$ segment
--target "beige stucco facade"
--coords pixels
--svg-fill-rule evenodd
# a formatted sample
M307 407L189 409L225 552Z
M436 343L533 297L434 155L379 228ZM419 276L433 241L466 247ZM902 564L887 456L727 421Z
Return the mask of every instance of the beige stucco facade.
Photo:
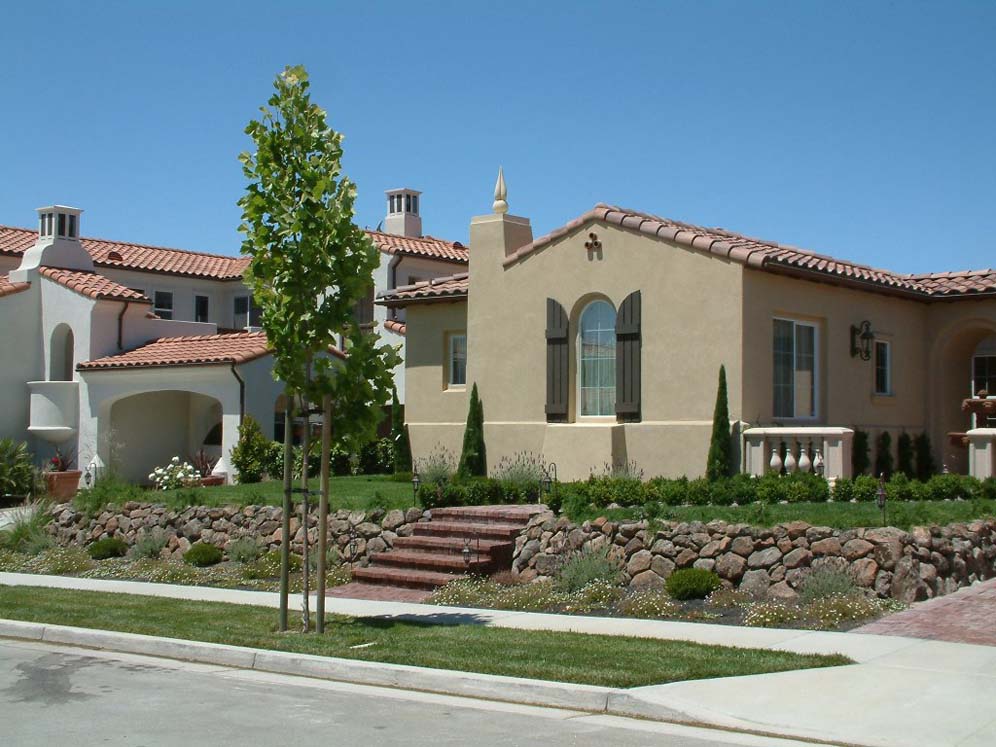
M597 219L571 225L537 250L507 258L533 241L528 221L499 213L472 219L468 294L441 301L413 301L407 305L406 412L416 459L441 446L459 455L471 385L476 382L483 402L489 467L524 450L556 463L561 480L583 478L608 466L634 463L646 476L698 476L704 472L720 365L726 365L731 423L747 426L833 426L866 430L873 438L884 429L893 435L893 449L900 432L930 434L937 461L959 471L967 468L967 452L948 446L947 433L972 428L971 419L960 411L961 400L972 395L972 353L981 340L996 333L996 298L926 301L876 288L863 289L780 274ZM577 400L578 320L587 303L604 298L616 309L635 290L642 295L642 381L640 422L617 422L616 417L579 417ZM775 418L773 327L775 318L805 322L816 328L816 417ZM570 399L566 422L552 423L546 419L546 299L556 300L568 314L570 355ZM890 343L890 392L876 394L874 362L851 354L851 326L869 320L875 340ZM447 388L448 335L467 333L467 387Z

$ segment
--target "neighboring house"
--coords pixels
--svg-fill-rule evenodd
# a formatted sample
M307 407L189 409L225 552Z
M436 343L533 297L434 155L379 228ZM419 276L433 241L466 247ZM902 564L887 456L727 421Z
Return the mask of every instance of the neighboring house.
M258 330L259 313L242 278L248 259L80 237L80 209L54 205L39 210L39 230L0 227L0 344L7 354L0 366L0 383L7 394L0 415L0 435L27 441L40 462L58 447L77 456L79 468L93 472L113 461L126 478L143 483L153 467L165 464L174 454L187 459L202 450L218 463L214 470L233 477L229 456L243 415L253 415L269 437L283 438L283 386L272 378L272 363L264 335ZM375 286L390 290L395 276L409 280L449 273L467 262L466 250L456 244L419 236L418 200L405 206L394 194L418 195L410 189L389 192L410 235L369 232L383 254ZM374 320L373 287L368 302L357 307L357 319L372 326L376 320L387 342L404 342L404 319L389 321L382 313ZM386 228L391 231L398 222L388 215Z
M894 450L899 433L929 433L937 459L953 471L969 469L966 439L980 441L973 474L992 474L992 431L970 429L991 424L962 411L963 399L996 395L996 270L905 276L718 229L708 229L601 204L548 235L534 240L528 219L509 216L500 179L493 214L471 219L469 271L388 291L377 301L388 310L407 312L407 421L416 460L441 446L458 455L466 419L469 389L476 381L483 403L489 465L526 450L557 464L560 479L576 479L634 462L648 477L704 474L720 365L725 364L741 469L762 473L783 442L797 459L825 456L828 477L850 473L850 429L891 432Z

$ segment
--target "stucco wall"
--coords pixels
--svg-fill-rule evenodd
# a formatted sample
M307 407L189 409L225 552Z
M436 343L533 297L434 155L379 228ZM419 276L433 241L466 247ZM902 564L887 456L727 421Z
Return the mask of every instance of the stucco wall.
M0 367L0 418L0 438L7 437L22 440L26 440L29 417L29 394L26 382L44 377L42 363L40 293L36 283L28 289L0 300L0 349L5 353ZM28 445L34 450L38 449L32 438Z

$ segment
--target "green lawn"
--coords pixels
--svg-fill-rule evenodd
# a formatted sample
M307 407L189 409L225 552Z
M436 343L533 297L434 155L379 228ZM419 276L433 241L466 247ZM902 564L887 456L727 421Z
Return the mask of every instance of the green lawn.
M844 529L856 527L876 527L882 525L882 514L875 503L800 503L765 505L753 504L737 507L705 506L666 507L658 514L651 514L652 518L674 521L708 521L718 519L733 523L744 523L768 527L788 521L801 520L814 525ZM996 500L975 499L966 501L891 502L887 507L886 524L907 530L914 526L943 525L975 519L996 517ZM590 510L571 519L581 521L603 515L614 521L644 517L645 513L638 508L623 508L611 510Z
M410 481L396 482L391 475L358 475L332 477L330 483L330 506L333 511L342 508L353 510L379 507L387 509L411 507L413 503L413 490ZM268 480L260 483L228 485L147 493L147 499L172 505L192 505L219 506L228 504L247 505L278 505L282 503L283 492L282 481ZM318 493L319 479L309 481L310 488ZM294 495L295 504L299 501L299 495Z
M693 679L755 674L853 663L844 656L805 655L758 649L744 649L637 638L495 628L471 624L430 625L371 618L328 617L327 634L275 633L276 611L266 608L127 595L41 588L0 586L0 617L320 655L614 687L632 687Z

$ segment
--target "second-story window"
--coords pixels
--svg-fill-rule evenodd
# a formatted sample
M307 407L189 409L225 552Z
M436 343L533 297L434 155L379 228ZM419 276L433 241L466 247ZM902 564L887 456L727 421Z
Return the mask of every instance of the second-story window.
M261 312L258 306L252 303L250 296L237 296L234 300L234 327L238 329L243 329L250 326L256 327L260 325L260 318Z
M173 319L173 293L170 291L155 291L154 296L154 311L160 318L169 320Z
M449 365L448 385L451 387L461 387L466 385L466 372L467 358L466 337L466 333L450 334L449 341L449 349L448 353Z
M201 295L196 295L195 298L194 321L207 323L209 320L209 297Z
M891 367L891 346L889 341L875 341L875 394L882 395L892 395Z

